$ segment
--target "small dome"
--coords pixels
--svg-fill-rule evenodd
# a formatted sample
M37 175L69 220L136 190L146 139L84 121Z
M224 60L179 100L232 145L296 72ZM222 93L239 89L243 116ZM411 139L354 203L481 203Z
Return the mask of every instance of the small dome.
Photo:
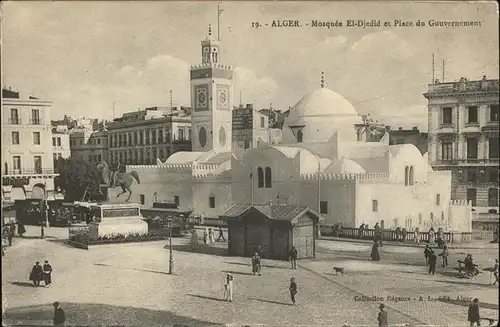
M330 116L359 116L355 109L349 101L339 94L327 88L321 88L307 94L293 107L287 120L289 122L293 122L294 120L306 117Z

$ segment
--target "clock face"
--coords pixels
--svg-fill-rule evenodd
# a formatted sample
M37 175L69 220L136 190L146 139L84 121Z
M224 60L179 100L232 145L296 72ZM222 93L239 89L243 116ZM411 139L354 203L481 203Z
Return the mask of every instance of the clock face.
M204 127L201 127L198 136L200 145L202 148L205 147L207 140L207 135L206 131Z
M226 143L226 133L224 128L222 126L219 131L219 141L221 146L224 146Z

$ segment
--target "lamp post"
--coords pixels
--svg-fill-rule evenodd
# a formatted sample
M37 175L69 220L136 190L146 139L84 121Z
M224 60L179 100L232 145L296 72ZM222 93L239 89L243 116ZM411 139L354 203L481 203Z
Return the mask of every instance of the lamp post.
M168 273L170 276L173 272L173 260L172 253L173 255L172 246L172 217L168 217L169 238L169 268Z

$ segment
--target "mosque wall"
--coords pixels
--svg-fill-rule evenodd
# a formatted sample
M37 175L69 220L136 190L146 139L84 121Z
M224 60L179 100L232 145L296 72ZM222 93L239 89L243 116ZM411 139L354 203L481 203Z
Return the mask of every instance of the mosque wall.
M404 145L399 145L391 150L398 153L391 155L389 160L390 178L391 182L401 184L405 184L405 170L407 166L410 170L410 166L413 171L413 183L424 183L427 179L428 166L420 152L413 144L406 144Z
M193 215L198 216L202 215L207 218L216 218L232 205L231 186L231 182L230 178L220 179L216 177L205 177L200 179L194 179L192 184L193 204Z

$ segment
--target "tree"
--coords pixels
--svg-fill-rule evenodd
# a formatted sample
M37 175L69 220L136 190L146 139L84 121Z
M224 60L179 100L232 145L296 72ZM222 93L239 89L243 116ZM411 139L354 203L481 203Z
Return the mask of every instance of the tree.
M74 158L65 159L59 158L55 164L56 170L60 175L56 178L56 187L60 187L64 192L66 201L80 201L85 194L92 194L99 191L97 183L98 179L96 169L85 161Z

